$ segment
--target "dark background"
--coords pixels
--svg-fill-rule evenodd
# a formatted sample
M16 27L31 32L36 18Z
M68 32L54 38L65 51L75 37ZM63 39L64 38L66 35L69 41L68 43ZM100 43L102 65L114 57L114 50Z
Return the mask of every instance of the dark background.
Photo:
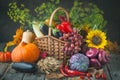
M104 11L104 17L107 21L107 25L106 26L108 31L107 32L107 36L113 41L117 41L120 45L120 27L119 29L120 25L120 3L119 3L120 1L118 0L80 0L83 1L92 2L96 4L100 9ZM14 35L16 30L20 25L18 23L14 23L12 20L11 21L7 15L8 5L10 2L14 2L15 1L21 4L21 3L25 4L26 7L32 10L33 8L34 10L34 7L41 4L43 2L48 1L50 0L0 0L0 42L6 42L12 40L13 38L12 36ZM65 8L68 8L72 6L73 2L73 0L62 0L60 5Z

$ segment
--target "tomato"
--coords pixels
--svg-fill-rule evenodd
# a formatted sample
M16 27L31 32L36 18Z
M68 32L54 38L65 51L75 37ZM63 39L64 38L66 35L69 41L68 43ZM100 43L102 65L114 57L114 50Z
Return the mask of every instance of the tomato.
M91 73L87 73L86 75L87 77L91 77L93 75Z

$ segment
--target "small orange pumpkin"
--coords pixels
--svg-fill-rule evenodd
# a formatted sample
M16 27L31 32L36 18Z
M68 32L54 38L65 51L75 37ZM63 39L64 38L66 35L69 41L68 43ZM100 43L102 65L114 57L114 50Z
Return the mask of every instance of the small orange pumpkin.
M5 52L0 52L0 62L10 62L11 60L11 52L7 51Z
M14 48L11 55L13 63L14 62L28 62L32 63L37 61L39 59L40 51L38 47L33 43L29 43L21 42L19 45Z

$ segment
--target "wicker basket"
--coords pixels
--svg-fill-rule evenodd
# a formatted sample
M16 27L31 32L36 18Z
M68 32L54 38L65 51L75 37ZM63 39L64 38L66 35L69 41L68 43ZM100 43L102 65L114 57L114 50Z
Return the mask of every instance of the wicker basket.
M50 57L51 56L52 56L60 60L60 59L64 59L62 60L66 59L66 55L64 54L63 54L62 50L64 46L65 42L60 40L61 39L54 38L56 37L51 36L51 29L49 26L49 33L48 31L49 34L45 36L38 38L36 38L36 42L41 52L42 51L46 51ZM61 7L57 7L59 8L55 9L51 15L49 25L50 27L52 25L52 21L55 14L58 10L63 10L65 12L67 19L68 22L69 20L68 12L63 8Z

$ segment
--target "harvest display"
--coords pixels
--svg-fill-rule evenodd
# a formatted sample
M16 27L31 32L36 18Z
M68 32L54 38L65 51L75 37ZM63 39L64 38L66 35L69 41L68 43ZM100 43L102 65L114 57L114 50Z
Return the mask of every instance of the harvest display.
M12 45L16 45L12 52L0 52L0 62L12 62L12 68L18 71L23 72L32 73L39 72L44 73L49 76L49 75L54 73L57 74L62 74L62 76L56 78L71 77L81 76L78 78L90 80L92 76L98 79L103 78L101 79L106 80L106 76L103 69L104 65L109 62L110 58L110 53L108 45L108 39L105 31L103 31L105 26L105 22L101 14L99 13L99 16L97 13L91 12L92 14L81 14L82 12L81 8L83 7L86 13L90 11L89 7L93 4L89 4L85 9L83 6L83 4L75 1L74 6L71 10L70 14L69 11L62 7L53 8L56 6L51 7L52 12L47 12L51 14L47 15L46 16L45 20L40 18L40 13L38 13L37 17L44 21L37 20L35 20L31 21L27 16L20 17L16 16L13 12L14 16L13 14L12 16L10 11L8 11L8 15L13 19L20 22L23 26L18 29L15 34L13 38L14 38L14 40L7 43L5 49L6 51L8 47ZM25 24L30 24L28 23L32 24L32 31L29 27L25 32L24 28ZM23 9L23 12L24 15L28 15L29 10L27 9ZM18 11L22 11L18 8L17 8L16 3L12 4L12 3L8 6L14 5L15 7ZM76 6L81 15L77 15L77 11L75 14ZM40 10L38 6L35 10ZM10 7L11 11L15 9ZM103 22L102 22L98 19L102 19ZM41 8L45 8L45 4L44 2L44 7ZM82 6L82 7L79 8L78 7L78 6ZM46 7L50 6L51 5L47 5ZM98 15L93 15L93 14L97 14ZM74 15L73 17L73 13L75 13ZM62 13L59 15L57 14ZM24 6L21 7L24 8ZM90 19L93 18L92 20ZM94 22L91 21L93 20ZM52 77L55 78L57 77ZM99 8L98 11L99 12Z

